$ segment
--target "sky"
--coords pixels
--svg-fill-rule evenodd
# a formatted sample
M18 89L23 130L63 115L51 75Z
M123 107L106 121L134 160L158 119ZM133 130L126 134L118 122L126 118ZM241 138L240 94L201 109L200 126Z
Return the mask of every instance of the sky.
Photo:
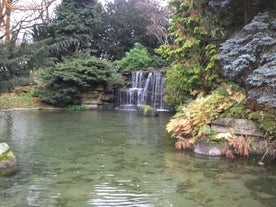
M166 5L168 0L154 0L161 3L160 4L160 5L165 6ZM109 2L114 0L97 0L100 2L104 4L104 3L109 1Z

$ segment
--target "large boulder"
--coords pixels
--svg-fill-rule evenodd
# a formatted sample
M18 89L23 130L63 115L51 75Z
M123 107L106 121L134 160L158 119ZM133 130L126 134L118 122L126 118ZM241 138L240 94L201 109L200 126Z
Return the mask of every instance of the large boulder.
M224 70L224 74L230 79L246 87L249 98L255 99L258 104L267 104L276 107L276 33L276 17L271 15L267 12L259 14L248 24L243 27L241 31L232 38L221 44L221 51L219 55L219 59L221 62Z
M17 164L18 164L17 161L16 157L11 150L8 144L6 143L0 143L0 171L12 168L16 168Z

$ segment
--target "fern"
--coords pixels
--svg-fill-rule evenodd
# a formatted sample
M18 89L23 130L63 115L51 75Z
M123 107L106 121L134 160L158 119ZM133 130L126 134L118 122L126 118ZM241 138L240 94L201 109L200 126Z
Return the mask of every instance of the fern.
M232 85L224 85L216 90L211 94L204 97L199 97L195 100L186 106L183 106L179 112L170 120L166 127L167 131L173 135L171 136L179 139L188 138L190 143L194 143L198 141L207 129L209 124L215 119L219 117L224 112L237 104L242 102L246 98L243 92ZM220 92L223 91L223 93Z
M250 115L250 119L256 120L260 125L261 128L265 130L266 134L266 136L270 139L275 139L276 135L276 110L272 108L271 108L266 111L260 111L254 112L251 114Z

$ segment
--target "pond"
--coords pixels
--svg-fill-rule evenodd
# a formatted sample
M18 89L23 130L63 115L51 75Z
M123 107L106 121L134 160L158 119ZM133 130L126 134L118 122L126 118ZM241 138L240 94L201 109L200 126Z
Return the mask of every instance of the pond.
M136 116L135 112L125 111L89 111L79 112L57 111L9 111L0 113L0 142L7 142L19 159L19 169L15 174L0 177L0 207L74 207L107 206L150 207L154 206L167 207L171 206L180 207L213 207L232 206L269 207L275 206L276 200L276 166L257 167L257 160L248 159L230 161L223 158L213 158L198 156L188 153L179 153L174 150L174 142L165 131L165 126L172 114L163 112L157 118Z

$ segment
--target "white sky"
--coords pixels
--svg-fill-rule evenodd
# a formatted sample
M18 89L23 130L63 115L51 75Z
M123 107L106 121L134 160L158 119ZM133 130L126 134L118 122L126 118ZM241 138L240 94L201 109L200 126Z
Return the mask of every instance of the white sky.
M165 6L166 5L168 0L154 0L161 3L160 4L160 5ZM104 4L106 2L113 2L113 0L97 0L100 2Z

